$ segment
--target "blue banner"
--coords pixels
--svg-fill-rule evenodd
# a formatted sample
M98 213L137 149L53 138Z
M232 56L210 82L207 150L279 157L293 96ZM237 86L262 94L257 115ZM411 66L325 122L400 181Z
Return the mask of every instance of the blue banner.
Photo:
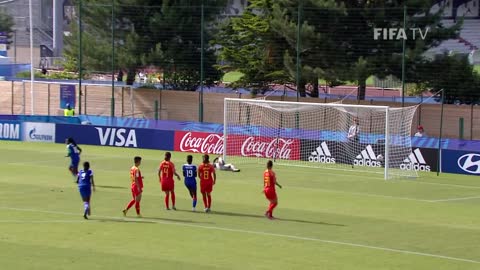
M166 150L173 150L174 135L174 131L155 130L134 128L113 127L109 127L85 125L75 125L57 124L56 129L56 134L55 139L57 143L64 143L66 138L73 137L77 143L82 144L97 145L119 147L140 148Z
M67 104L68 104L72 107L70 108L75 108L76 97L75 90L75 85L60 85L60 108L63 109L67 108Z
M444 150L442 152L442 171L448 173L462 174L475 175L480 175L480 152L466 151Z
M22 130L22 126L20 122L16 121L0 121L0 140L8 140L19 141L21 140Z

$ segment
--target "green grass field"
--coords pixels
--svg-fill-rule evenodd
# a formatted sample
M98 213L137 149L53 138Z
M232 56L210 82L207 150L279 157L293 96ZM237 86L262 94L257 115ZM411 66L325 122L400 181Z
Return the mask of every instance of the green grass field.
M67 172L68 160L65 156L65 145L0 142L0 215L0 269L210 269L342 269L346 270L399 269L418 270L439 269L480 269L480 182L478 177L445 174L438 177L433 173L422 174L418 180L383 181L380 176L318 169L294 168L281 166L275 167L279 181L285 187L279 191L279 206L274 214L279 218L272 221L262 216L268 204L261 193L263 165L238 165L243 171L239 173L218 172L218 180L213 193L212 213L192 212L188 193L181 182L176 182L177 205L178 211L166 211L156 174L157 167L163 156L163 151L86 146L81 159L91 161L98 187L92 198L92 215L90 221L82 218L83 206L76 187ZM128 173L133 155L143 156L142 171L146 179L142 206L143 218L135 218L132 210L125 219L120 211L131 198ZM186 154L174 152L173 160L179 168L184 161ZM200 162L200 155L195 155L195 163Z

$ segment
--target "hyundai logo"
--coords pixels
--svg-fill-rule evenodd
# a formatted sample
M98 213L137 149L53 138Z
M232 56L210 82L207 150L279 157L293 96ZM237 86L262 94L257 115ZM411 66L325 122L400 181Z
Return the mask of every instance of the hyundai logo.
M476 174L480 174L480 154L469 153L471 154L466 154L460 157L457 162L459 167L464 171L469 173Z

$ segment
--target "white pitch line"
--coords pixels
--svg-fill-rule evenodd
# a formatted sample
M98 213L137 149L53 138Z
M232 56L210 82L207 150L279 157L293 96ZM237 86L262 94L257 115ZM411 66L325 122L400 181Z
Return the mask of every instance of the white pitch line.
M26 224L32 224L37 223L35 224L42 223L78 223L85 222L85 220L0 220L0 224L3 223L7 223ZM94 221L96 220L91 220Z
M480 261L462 258L420 252L391 248L380 247L368 245L346 242L307 237L273 233L257 231L237 229L222 227L201 225L170 221L160 221L155 219L141 218L142 219L134 218L126 218L106 216L97 216L97 217L117 220L132 221L145 221L158 224L198 228L210 230L217 230L230 232L250 234L275 237L299 240L347 246L368 249L392 252L433 258L443 259L447 260L480 264ZM54 214L78 216L78 214L56 211L49 211L33 209L18 208L4 207L0 207L0 209L30 212L37 212Z
M443 199L435 200L431 200L431 202L443 202L454 201L467 200L476 199L480 199L480 196L473 196L471 197L467 197L453 198Z

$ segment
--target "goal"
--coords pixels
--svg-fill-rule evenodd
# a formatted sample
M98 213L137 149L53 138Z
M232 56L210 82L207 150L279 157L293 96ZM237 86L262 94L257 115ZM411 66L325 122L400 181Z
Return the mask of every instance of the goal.
M411 128L416 106L397 108L386 106L352 105L335 103L311 103L225 98L224 103L224 159L230 163L238 164L255 163L265 164L268 159L273 160L276 164L290 166L299 166L339 170L348 170L382 174L385 179L400 177L418 177L413 165L407 166L403 163L411 163L409 156L412 152L411 141Z

